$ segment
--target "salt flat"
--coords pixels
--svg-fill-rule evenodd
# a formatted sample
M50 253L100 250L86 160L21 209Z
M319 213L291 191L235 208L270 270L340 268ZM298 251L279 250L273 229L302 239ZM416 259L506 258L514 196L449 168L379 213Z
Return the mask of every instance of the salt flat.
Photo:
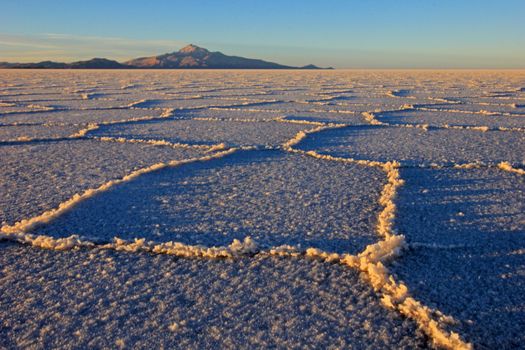
M522 345L525 309L525 71L100 71L0 70L0 251L0 348L155 348L407 348L514 348Z

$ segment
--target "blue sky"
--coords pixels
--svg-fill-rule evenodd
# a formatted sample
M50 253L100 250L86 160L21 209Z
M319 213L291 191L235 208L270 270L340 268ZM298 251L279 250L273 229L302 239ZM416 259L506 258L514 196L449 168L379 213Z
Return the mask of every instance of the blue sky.
M353 0L295 1L253 0L209 1L187 0L126 1L94 0L89 1L17 0L0 0L0 61L36 61L46 59L68 61L102 56L119 60L174 51L186 44L191 43L224 53L265 59L291 65L303 65L309 63L340 68L525 68L525 0L404 0Z

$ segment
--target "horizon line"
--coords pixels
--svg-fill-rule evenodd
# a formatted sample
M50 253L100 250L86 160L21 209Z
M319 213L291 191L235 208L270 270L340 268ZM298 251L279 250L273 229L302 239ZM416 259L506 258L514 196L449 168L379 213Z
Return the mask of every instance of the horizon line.
M260 59L290 66L302 66L312 63L319 66L332 67L336 69L463 69L505 70L525 69L525 64L513 58L493 53L472 52L467 55L443 49L431 52L413 50L409 52L387 49L362 49L358 47L348 48L323 48L292 46L254 46L242 44L207 42L202 42L198 47L211 47L210 52L224 52L228 55ZM0 52L0 61L10 63L37 63L45 61L68 63L89 60L82 57L104 58L113 56L120 63L137 58L155 56L173 52L196 41L158 39L154 40L122 38L49 33L37 34L14 34L0 33L0 43L7 45ZM261 52L264 47L269 49ZM373 59L364 59L369 56Z

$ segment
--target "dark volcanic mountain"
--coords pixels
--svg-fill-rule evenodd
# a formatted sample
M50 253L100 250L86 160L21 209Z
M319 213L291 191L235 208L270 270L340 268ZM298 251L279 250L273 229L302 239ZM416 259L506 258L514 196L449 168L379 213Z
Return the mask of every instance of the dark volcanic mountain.
M64 63L49 61L44 61L36 63L16 63L0 62L0 68L12 68L35 69L108 69L129 68L133 68L122 64L116 61L102 58L95 58L85 61L80 61L69 63Z
M33 63L18 63L0 62L0 68L24 68L33 69L37 68L54 69L59 69L66 68L67 64L63 63L56 62L50 61L41 61L43 62Z
M45 61L37 63L14 63L0 62L0 68L34 68L75 69L121 69L125 68L156 69L323 69L313 65L309 65L302 67L298 67L288 66L257 59L253 59L236 56L229 56L219 52L211 52L206 49L191 44L178 51L157 56L145 57L135 59L122 63L115 61L102 58L96 58L86 61L81 61L70 63L62 63L49 61Z
M69 64L69 68L86 69L90 68L95 69L106 69L125 68L129 68L129 67L116 61L103 58L94 58L87 61L82 61L74 62Z

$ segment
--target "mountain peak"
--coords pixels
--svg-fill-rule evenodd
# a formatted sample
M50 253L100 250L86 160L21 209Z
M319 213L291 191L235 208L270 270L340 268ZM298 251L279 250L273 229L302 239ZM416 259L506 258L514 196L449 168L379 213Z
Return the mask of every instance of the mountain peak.
M320 69L312 64L304 67L295 67L283 65L258 59L254 59L237 56L229 56L219 52L211 52L206 49L193 44L189 44L178 51L155 56L143 57L133 59L123 63L102 58L96 58L86 61L81 61L69 63L51 62L30 63L26 64L18 63L4 63L0 62L0 68L67 68L86 69L91 68L95 69L112 68L110 69L137 68L172 69Z
M193 44L190 44L186 46L179 50L180 53L183 53L190 54L199 52L206 53L210 52L206 49L205 49Z

